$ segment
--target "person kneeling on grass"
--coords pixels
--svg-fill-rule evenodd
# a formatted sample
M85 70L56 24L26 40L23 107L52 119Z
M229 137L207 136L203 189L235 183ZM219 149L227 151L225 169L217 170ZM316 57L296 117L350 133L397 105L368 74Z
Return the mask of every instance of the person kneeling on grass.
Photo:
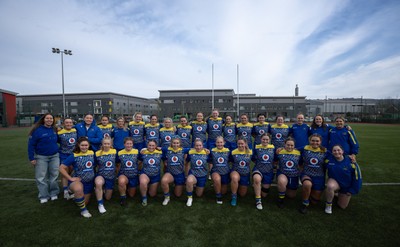
M140 192L142 197L142 205L147 207L147 193L152 197L156 196L157 192L158 185L160 181L161 159L162 151L156 149L157 145L155 140L149 140L147 144L147 149L143 149L139 158L142 163L142 168L141 173L139 177L140 188Z
M277 172L277 181L278 193L279 195L277 204L279 208L284 208L284 200L286 195L290 198L295 198L296 194L299 183L299 174L300 176L299 164L301 156L300 151L295 149L295 143L294 139L289 137L285 140L284 145L284 149L277 151L277 156L279 163L279 168Z
M134 197L136 193L137 187L139 183L138 174L138 161L139 151L133 148L134 142L131 137L126 137L124 140L124 149L118 152L117 160L120 165L119 173L118 178L118 187L120 195L120 205L125 206L126 204L127 192L130 197Z
M95 192L98 203L98 209L101 214L105 213L106 211L103 200L103 193L106 200L110 200L112 195L113 189L115 183L116 171L116 150L112 148L112 141L110 137L105 137L102 141L102 145L100 150L96 152L96 165L98 169L96 178L95 179ZM105 191L103 191L103 186L105 187Z
M88 218L92 216L87 209L86 206L89 202L91 194L93 190L94 186L93 182L95 175L94 166L95 156L93 151L89 149L89 140L85 137L80 137L77 142L75 148L73 152L60 166L59 171L64 177L68 179L69 183L69 189L73 192L75 196L74 200L76 204L81 210L81 215L86 218ZM68 168L72 165L74 172L72 178L68 172Z
M314 134L309 137L309 145L306 145L302 150L303 170L301 174L302 190L302 197L303 201L299 209L299 213L306 214L310 202L313 204L317 204L320 200L323 191L325 187L325 163L326 155L327 151L325 147L321 146L322 141L322 137L318 134Z
M332 214L332 203L334 196L335 192L339 191L337 204L340 208L345 209L348 205L350 201L352 195L358 194L361 188L362 184L362 178L360 169L357 163L352 161L349 156L344 156L344 152L343 148L339 145L335 145L332 149L332 157L328 158L326 168L327 168L328 176L327 186L325 191L326 197L326 203L325 212L328 214Z
M224 146L225 142L223 136L218 136L215 140L215 146L211 151L209 159L211 175L213 181L213 185L216 195L216 200L217 204L223 204L222 195L227 194L228 185L230 182L230 164L229 166L230 150Z
M192 206L194 185L196 185L196 195L200 198L203 194L205 185L206 185L208 171L207 166L208 155L209 151L203 148L203 141L199 139L194 142L194 148L190 149L187 156L186 169L188 170L188 174L186 182L186 186L187 196L188 197L186 205L190 208Z
M165 172L161 180L161 185L164 195L164 200L162 205L166 206L170 200L170 190L169 183L175 183L174 193L176 197L180 197L182 195L185 182L184 164L185 160L187 154L185 154L184 150L181 146L181 139L177 137L172 139L170 147L169 146L167 150L163 150L163 155L162 159L164 160Z
M231 157L232 165L232 170L230 174L231 182L231 190L232 194L231 203L232 207L237 205L237 193L242 197L247 194L248 187L250 183L250 166L252 154L252 150L248 146L247 140L241 137L238 138L237 143L238 148L232 151Z
M261 198L267 196L269 192L274 175L274 169L273 165L275 154L275 149L274 145L270 144L271 137L269 133L265 133L260 136L260 140L261 144L256 145L254 151L252 159L254 161L255 165L252 172L253 180L254 194L255 192L256 207L259 211L263 209Z

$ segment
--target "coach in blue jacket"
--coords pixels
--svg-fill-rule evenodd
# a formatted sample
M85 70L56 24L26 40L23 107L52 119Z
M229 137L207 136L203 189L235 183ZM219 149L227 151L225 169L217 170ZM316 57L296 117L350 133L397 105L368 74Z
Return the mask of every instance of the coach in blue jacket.
M83 136L87 137L91 146L91 149L96 152L100 147L103 136L102 132L98 126L97 126L92 114L85 114L83 122L79 123L75 126L75 128L77 132L77 137L78 139Z

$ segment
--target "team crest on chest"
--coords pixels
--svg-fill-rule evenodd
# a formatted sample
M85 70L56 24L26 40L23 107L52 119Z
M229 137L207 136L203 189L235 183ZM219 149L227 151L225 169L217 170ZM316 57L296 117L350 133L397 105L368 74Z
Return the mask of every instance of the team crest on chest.
M220 157L217 159L218 164L219 163L220 164L224 163L224 158Z
M129 168L133 166L133 162L132 161L128 161L124 164L127 165L125 166Z
M156 162L154 158L150 158L148 162L150 165L154 165Z
M245 132L242 132L242 136L247 136L247 132L243 131Z
M232 135L233 131L232 129L228 129L227 131L230 135L231 133Z
M259 135L261 135L265 133L266 132L262 129L260 130L259 131Z
M111 161L107 161L105 165L108 169L109 168L111 167L113 163Z
M184 138L188 137L187 136L187 133L183 133L180 135Z
M200 126L199 125L196 129L198 130L196 131L202 131L204 129Z
M202 160L197 160L196 163L197 166L202 166L203 162Z
M134 129L133 133L137 135L138 133L139 135L139 130L138 129Z
M91 161L87 161L85 164L85 167L89 169L93 166L93 163Z
M68 141L70 144L74 144L76 142L75 138L69 138Z
M294 166L294 162L290 160L285 163L286 167L291 168Z
M171 136L165 136L164 140L165 138L165 141L169 142L171 140Z
M219 127L219 125L218 124L214 124L213 127L213 129L218 129Z
M240 161L239 164L239 166L243 168L244 167L246 166L246 162L244 161Z
M150 136L154 137L156 133L154 132L156 131L150 131Z
M278 133L275 135L277 139L281 139L282 138L282 134L280 133Z
M268 161L270 159L269 155L265 154L262 156L262 160L264 161Z
M318 159L314 158L311 158L310 160L310 164L314 165L318 164Z
M171 159L172 162L178 162L178 160L179 160L177 156L173 156Z

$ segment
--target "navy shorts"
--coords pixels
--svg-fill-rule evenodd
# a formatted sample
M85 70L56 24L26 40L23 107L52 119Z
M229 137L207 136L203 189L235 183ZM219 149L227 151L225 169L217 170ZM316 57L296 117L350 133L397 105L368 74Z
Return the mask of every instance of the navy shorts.
M83 191L85 195L87 194L91 194L93 192L94 188L94 182L81 182L83 185ZM68 182L68 186L70 186L71 182L69 180Z
M224 185L229 184L231 180L230 178L230 174L228 173L223 175L219 174L220 176L221 178L221 184ZM217 173L218 174L217 172L212 172L211 175L214 173Z
M325 177L321 176L314 177L308 176L309 177L310 177L312 184L312 190L321 191L323 191L325 188ZM303 181L303 179L305 175L304 174L301 178L301 181Z
M272 182L274 178L274 172L272 171L267 173L263 173L258 170L259 169L254 169L253 172L253 177L255 174L259 174L261 176L262 180L262 184L272 184Z
M244 186L249 186L250 184L250 174L246 175L240 175L239 185Z
M174 180L174 184L177 186L184 185L185 183L185 175L186 174L182 173L176 175L169 173L171 172L165 172L171 174L173 176Z
M277 173L277 177L282 174L286 176L288 180L288 183L286 187L287 189L296 190L297 190L297 189L299 185L299 176L295 176L293 177L287 176L284 174L278 171Z

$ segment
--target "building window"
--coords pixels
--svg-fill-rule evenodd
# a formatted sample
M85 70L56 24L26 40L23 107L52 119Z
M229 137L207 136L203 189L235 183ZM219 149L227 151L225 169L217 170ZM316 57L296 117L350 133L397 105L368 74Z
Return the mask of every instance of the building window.
M222 99L218 99L218 103L223 103L225 101Z
M102 108L100 107L96 108L94 108L94 114L102 114Z
M101 107L101 100L94 100L93 103L93 107Z
M166 104L170 104L175 103L175 100L164 100L163 103Z
M48 103L41 103L41 107L48 107Z
M70 106L78 106L78 102L70 102Z
M76 108L72 109L71 108L71 113L76 114L78 113L78 109L74 109Z

